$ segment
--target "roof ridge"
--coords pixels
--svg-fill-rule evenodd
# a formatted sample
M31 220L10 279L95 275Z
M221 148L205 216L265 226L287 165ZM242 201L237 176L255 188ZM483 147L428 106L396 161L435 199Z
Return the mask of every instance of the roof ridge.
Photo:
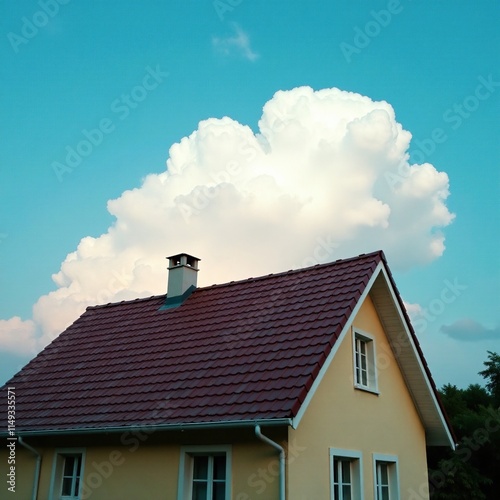
M164 297L167 295L165 294L152 295L147 297L140 297L133 299L119 301L115 302L111 302L103 304L98 304L87 306L85 310L90 310L95 309L120 305L125 304L139 302L147 301L155 299L159 299Z
M196 288L193 293L195 293L223 287L239 285L245 283L255 282L287 275L291 275L309 271L313 269L319 269L344 263L356 260L362 260L379 256L384 263L386 262L385 256L383 250L378 250L372 252L360 254L356 256L345 258L340 258L333 261L315 264L311 266L274 273L253 277L245 278L238 280L234 280L223 283L218 283ZM127 304L146 301L163 298L167 295L165 294L152 295L148 297L137 298L133 299L87 306L86 310L90 310Z
M359 260L373 257L377 255L385 262L386 261L384 253L381 249L373 252L359 254L358 256L357 256L316 264L307 267L295 269L253 277L230 281L224 283L208 285L203 287L198 287L195 292L209 289L235 285L250 282L258 281L280 276L296 274L309 271L312 269L317 269L349 262L355 260Z

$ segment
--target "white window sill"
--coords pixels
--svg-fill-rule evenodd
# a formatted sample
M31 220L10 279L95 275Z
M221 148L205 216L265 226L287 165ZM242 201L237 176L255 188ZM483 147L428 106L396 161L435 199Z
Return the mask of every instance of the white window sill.
M380 394L378 390L365 386L360 385L358 384L354 384L354 388L365 392L371 393L378 396Z

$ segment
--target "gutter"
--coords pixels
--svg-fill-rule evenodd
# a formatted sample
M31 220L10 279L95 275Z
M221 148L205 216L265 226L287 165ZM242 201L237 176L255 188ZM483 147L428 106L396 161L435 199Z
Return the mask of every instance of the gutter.
M54 436L99 434L131 432L143 432L148 430L155 431L168 431L198 429L234 428L243 427L253 427L262 425L269 426L292 426L292 419L288 418L279 418L281 419L227 421L192 423L168 424L150 424L126 426L116 426L93 428L92 427L86 428L52 429L33 431L23 431L23 436Z
M18 436L18 442L24 447L33 453L36 457L35 473L34 477L33 484L32 500L37 500L38 492L39 481L41 462L41 455L32 447L26 443L24 441L21 436Z
M285 500L285 473L286 465L285 452L282 446L280 445L261 433L260 425L255 425L255 433L258 438L262 441L268 444L278 450L280 454L280 466L279 489L279 500Z

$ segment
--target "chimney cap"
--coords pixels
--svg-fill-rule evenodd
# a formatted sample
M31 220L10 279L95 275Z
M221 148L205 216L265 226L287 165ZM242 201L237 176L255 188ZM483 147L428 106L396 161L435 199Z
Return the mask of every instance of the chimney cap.
M198 258L186 253L177 253L166 258L169 260L169 270L175 268L185 266L198 270L198 263L201 259Z

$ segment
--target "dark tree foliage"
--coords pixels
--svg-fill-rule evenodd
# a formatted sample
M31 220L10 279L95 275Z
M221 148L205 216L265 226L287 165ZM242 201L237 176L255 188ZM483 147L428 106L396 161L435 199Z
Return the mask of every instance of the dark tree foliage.
M494 406L500 407L500 355L491 351L487 351L489 359L484 363L486 369L478 373L482 376L487 380L486 386L488 390L489 390L494 402Z
M455 451L437 448L428 448L430 493L432 500L487 500L500 499L500 356L493 352L488 351L488 360L484 362L486 369L478 373L486 379L486 387L473 383L466 389L460 389L453 385L447 384L439 391L440 396L457 438L457 447Z

